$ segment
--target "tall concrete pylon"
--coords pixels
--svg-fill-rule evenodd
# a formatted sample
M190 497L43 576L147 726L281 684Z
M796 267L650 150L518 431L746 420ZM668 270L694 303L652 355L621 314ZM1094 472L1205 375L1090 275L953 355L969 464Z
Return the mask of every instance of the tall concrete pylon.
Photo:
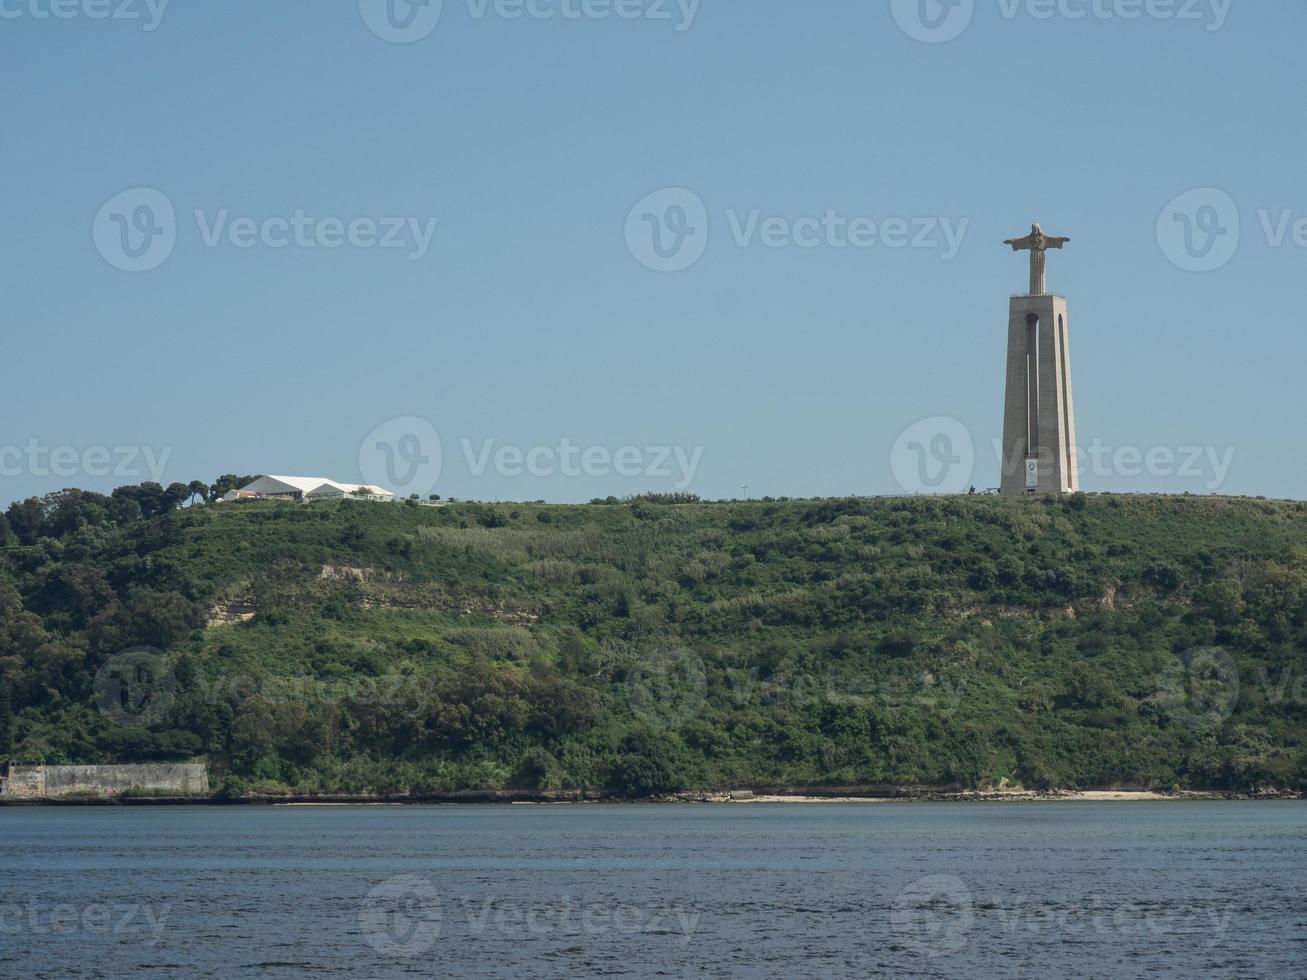
M1006 392L1004 413L1001 491L1002 495L1063 494L1079 491L1066 299L1046 292L1046 249L1060 249L1071 239L1046 236L1037 223L1028 237L1004 241L1016 251L1030 250L1030 294L1010 298Z

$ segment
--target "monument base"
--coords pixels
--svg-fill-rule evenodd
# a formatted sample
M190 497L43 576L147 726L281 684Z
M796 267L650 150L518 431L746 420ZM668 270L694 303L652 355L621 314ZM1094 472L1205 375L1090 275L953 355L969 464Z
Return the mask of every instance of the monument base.
M1060 494L1078 492L1079 486L1067 321L1067 305L1064 297L1049 295L1014 296L1010 303L1006 393L1004 414L1001 489L1003 495Z

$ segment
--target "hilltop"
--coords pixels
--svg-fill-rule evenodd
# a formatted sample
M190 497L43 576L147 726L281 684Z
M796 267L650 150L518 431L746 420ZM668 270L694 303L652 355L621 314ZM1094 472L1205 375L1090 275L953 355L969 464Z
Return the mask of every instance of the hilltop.
M933 786L1307 788L1307 503L1184 497L922 498L707 503L649 498L582 506L459 503L437 508L346 501L307 505L261 502L151 511L131 488L110 498L74 490L13 506L0 528L0 751L26 761L95 762L206 757L225 793L414 793L468 789L581 789L627 796L751 786L929 785Z

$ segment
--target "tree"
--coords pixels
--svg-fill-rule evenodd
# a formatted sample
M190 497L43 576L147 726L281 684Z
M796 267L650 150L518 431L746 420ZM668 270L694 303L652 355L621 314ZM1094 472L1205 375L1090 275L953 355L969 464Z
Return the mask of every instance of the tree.
M12 503L6 512L6 517L10 528L21 544L34 545L41 535L44 518L43 508L39 499L33 497Z
M649 732L635 732L624 738L623 751L610 772L610 786L625 797L642 797L673 792L684 788L683 759L678 739L668 735Z
M25 706L36 701L48 701L67 680L72 670L84 662L85 653L60 643L45 627L39 615L25 609L16 589L0 580L0 677L4 678L0 685L14 693L16 704Z
M100 569L91 564L76 562L66 562L50 573L40 595L51 608L63 608L74 614L76 622L83 623L117 600L117 596Z
M209 487L204 481L198 480L192 480L188 485L188 489L189 495L187 499L188 504L193 504L198 497L201 501L207 499Z
M190 495L190 490L187 484L179 482L174 482L167 487L163 495L163 509L167 511L175 509L181 505Z
M113 500L100 494L76 489L66 489L45 495L41 500L44 519L42 534L47 537L61 537L86 526L100 526L112 520Z
M546 784L551 771L557 766L557 761L553 755L542 747L536 746L527 750L522 759L520 767L520 776L526 786L533 788L539 788Z
M191 631L203 626L205 619L204 608L176 592L159 592L137 587L124 603L107 606L90 624L87 631L93 647L105 652L141 645L167 650L186 638Z
M248 475L244 476L236 474L225 474L218 477L209 488L209 502L216 502L230 490L239 489L262 477Z
M173 505L169 503L169 496L162 486L155 482L147 481L137 485L130 485L119 487L113 491L113 498L133 501L138 505L141 516L147 519L170 510ZM180 487L183 498L187 488L180 484L174 484L175 487Z
M1237 725L1232 727L1225 739L1224 752L1227 760L1228 782L1231 787L1240 790L1254 790L1260 787L1281 785L1290 777L1290 758L1283 746L1275 744L1265 731L1251 725Z
M10 751L12 747L13 723L14 719L13 712L12 693L7 680L0 680L0 758L6 756Z

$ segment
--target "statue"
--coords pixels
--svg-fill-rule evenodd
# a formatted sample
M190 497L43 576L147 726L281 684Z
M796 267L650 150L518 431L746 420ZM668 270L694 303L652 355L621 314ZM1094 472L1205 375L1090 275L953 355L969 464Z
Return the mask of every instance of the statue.
M1045 236L1039 224L1035 222L1032 226L1031 234L1023 238L1007 240L1003 243L1012 246L1014 251L1027 250L1031 251L1030 270L1030 295L1035 296L1047 295L1046 284L1046 250L1050 248L1061 249L1072 239L1068 237Z

